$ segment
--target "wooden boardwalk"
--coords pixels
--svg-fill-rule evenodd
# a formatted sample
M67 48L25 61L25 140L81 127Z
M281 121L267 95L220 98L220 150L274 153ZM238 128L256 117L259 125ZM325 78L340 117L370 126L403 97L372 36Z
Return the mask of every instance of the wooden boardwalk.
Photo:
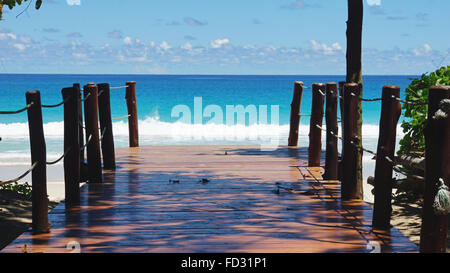
M292 252L368 252L379 244L381 252L415 252L418 248L394 228L388 233L370 232L372 208L360 201L344 203L339 200L339 182L315 180L313 176L320 178L321 168L306 169L307 149L290 149L284 146L273 152L264 152L255 146L161 146L157 147L126 148L116 150L118 167L116 171L104 172L105 183L101 185L85 185L81 191L82 204L79 209L66 212L63 202L48 215L51 223L51 234L33 236L26 232L2 252L23 252L25 244L27 252L71 252L66 247L69 242L79 242L82 252ZM277 191L278 185L284 187Z

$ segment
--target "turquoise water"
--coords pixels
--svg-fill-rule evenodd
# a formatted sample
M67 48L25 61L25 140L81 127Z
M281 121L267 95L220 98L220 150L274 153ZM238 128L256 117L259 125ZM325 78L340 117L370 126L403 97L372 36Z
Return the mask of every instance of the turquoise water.
M194 97L202 97L204 105L216 104L224 109L226 105L280 105L280 125L289 124L290 104L292 97L292 87L294 81L303 81L307 87L316 82L338 82L344 80L344 76L242 76L160 75L28 75L0 74L0 110L6 110L20 108L25 105L25 92L31 90L40 90L43 104L53 104L61 101L61 88L70 86L74 83L84 84L88 82L102 83L106 82L113 86L124 86L126 81L137 81L138 113L141 120L151 117L158 117L161 122L174 122L177 120L171 117L171 111L174 106L181 104L193 107ZM381 96L382 85L397 85L403 88L408 87L411 76L365 76L364 81L364 97L371 98ZM378 124L381 106L380 102L364 103L364 110L363 117L366 124ZM124 90L112 91L111 99L113 107L112 116L122 116L127 113L124 98ZM62 108L56 109L43 109L44 123L62 121ZM8 124L18 122L26 122L26 114L0 116L0 124ZM305 89L301 111L306 114L310 113L311 97L311 90ZM206 117L203 122L207 123Z
M303 81L307 87L316 82L338 82L344 80L344 76L226 76L216 75L212 76L200 75L30 75L0 74L0 111L20 109L25 106L25 92L31 90L40 90L43 104L55 104L62 101L61 89L76 83L84 84L88 82L102 83L106 82L113 86L124 86L126 81L136 81L140 137L141 145L213 144L258 144L276 136L280 145L286 145L293 85L294 81ZM15 115L0 115L0 135L3 139L0 143L0 164L29 164L29 147L27 117L26 112ZM44 128L49 159L58 158L62 151L63 121L63 107L53 109L43 109ZM279 106L279 123L264 125L259 117L254 123L247 117L245 124L236 122L232 124L226 124L226 105L254 105L260 115L262 106L266 106L268 110L265 115L270 123L272 113L271 106ZM185 105L192 111L190 118L194 122L194 98L201 98L203 110L209 105L217 105L224 113L222 118L211 123L209 118L203 118L201 124L184 124L170 114L176 105ZM369 98L380 97L383 85L398 85L403 89L409 85L411 76L365 76L364 81L364 97ZM377 102L364 102L363 107L364 135L369 147L376 145L381 104ZM112 117L126 116L125 89L111 90ZM117 147L125 147L128 142L128 132L126 120L114 122L114 134ZM311 89L305 89L302 104L302 114L309 114L311 110ZM309 120L305 116L301 121L300 145L307 146L307 139Z

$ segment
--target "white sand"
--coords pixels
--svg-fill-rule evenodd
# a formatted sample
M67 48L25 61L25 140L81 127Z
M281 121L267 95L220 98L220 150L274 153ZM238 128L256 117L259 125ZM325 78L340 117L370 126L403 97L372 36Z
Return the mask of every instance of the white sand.
M59 202L65 199L64 181L64 172L62 163L57 165L47 167L47 192L50 201ZM0 166L0 181L9 180L19 176L25 172L29 167L24 165L18 166ZM31 174L30 174L20 181L21 184L27 182L31 185Z

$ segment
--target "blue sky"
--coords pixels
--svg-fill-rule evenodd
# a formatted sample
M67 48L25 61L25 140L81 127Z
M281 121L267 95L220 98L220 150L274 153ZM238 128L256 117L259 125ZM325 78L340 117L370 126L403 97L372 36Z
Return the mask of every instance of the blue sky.
M126 0L44 0L39 12L31 8L20 16L15 18L25 6L6 12L0 24L0 73L108 73L133 74L137 73L188 74L345 74L345 61L347 0L228 0L224 1L208 0ZM449 0L365 0L365 11L363 41L363 69L365 74L420 74L449 63L450 41L448 26Z

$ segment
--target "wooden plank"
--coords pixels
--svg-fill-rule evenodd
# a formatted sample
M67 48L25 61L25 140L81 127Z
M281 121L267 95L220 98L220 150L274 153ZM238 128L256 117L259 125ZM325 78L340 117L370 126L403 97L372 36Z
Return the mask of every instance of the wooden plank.
M379 242L383 252L402 252L417 251L416 247L403 236L379 235L370 232L371 208L360 202L341 202L335 199L341 195L338 181L317 181L323 171L323 168L306 168L290 165L303 159L298 153L291 154L289 149L282 147L272 154L265 152L258 153L258 148L250 146L168 146L118 149L116 154L118 169L105 172L103 184L91 184L81 188L81 206L67 212L63 202L48 215L52 226L51 233L38 237L25 233L3 251L8 252L21 252L25 243L29 252L67 252L67 242L76 241L81 245L81 252L281 252L367 252L368 241ZM220 153L225 150L238 153L231 156L225 156ZM198 183L201 178L209 178L209 183ZM169 179L180 179L180 183L170 183ZM193 163L206 165L192 169ZM164 159L155 167L158 157ZM310 178L304 179L304 173L309 173ZM307 153L303 153L303 158L307 158Z

